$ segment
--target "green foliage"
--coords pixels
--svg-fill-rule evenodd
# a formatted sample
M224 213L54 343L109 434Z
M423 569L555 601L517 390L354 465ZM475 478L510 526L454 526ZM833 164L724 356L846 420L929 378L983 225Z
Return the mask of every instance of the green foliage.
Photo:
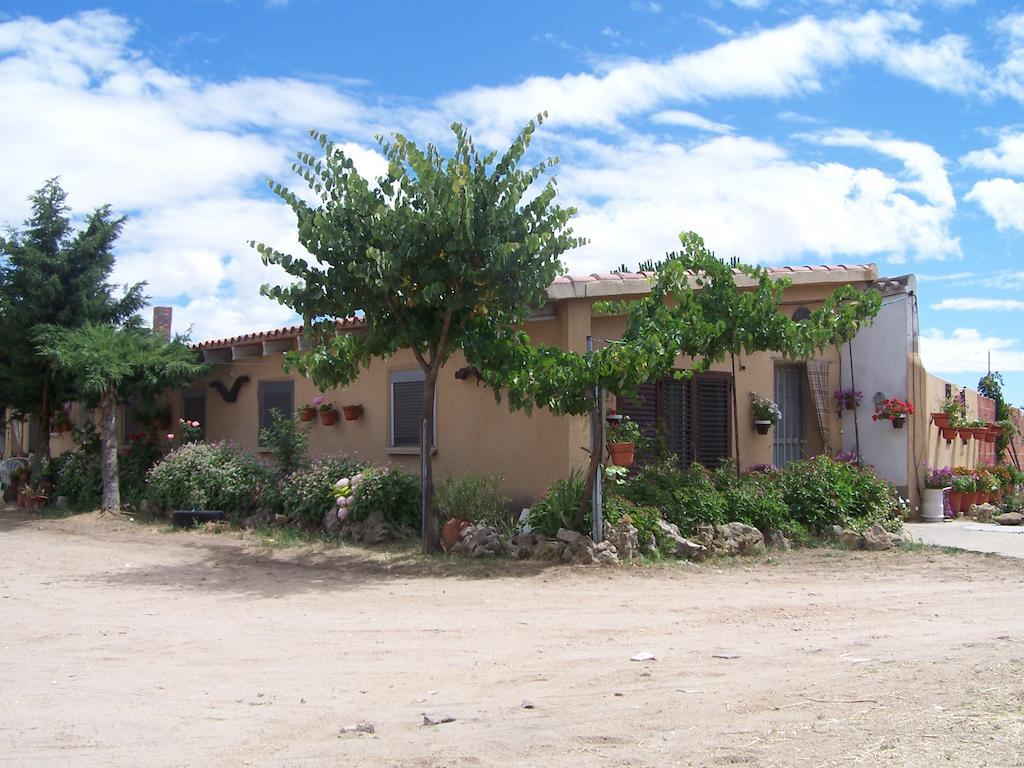
M311 526L318 526L322 524L325 512L335 509L334 485L341 478L348 477L365 469L365 463L351 457L339 454L315 459L308 465L295 470L280 481L278 488L278 496L281 508L284 513Z
M570 530L575 529L574 518L582 503L586 476L578 469L574 468L568 478L557 481L550 486L542 497L530 509L528 524L533 531L549 537L554 537L560 527ZM589 529L590 523L586 514L581 528Z
M144 433L131 440L118 459L118 470L120 493L123 500L133 507L138 507L145 497L147 476L150 469L163 458L172 446L165 436L151 433Z
M271 469L237 447L224 442L211 443L190 443L176 449L149 470L147 478L146 498L159 510L168 511L178 509L221 510L233 516L244 515L273 500L275 492L275 475Z
M954 491L965 493L970 493L977 490L977 479L972 475L953 475L951 486Z
M726 515L727 511L725 500L706 469L696 464L686 469L681 469L673 457L646 466L620 491L623 496L637 504L658 509L664 519L677 525L684 535L690 535L699 524L717 524L728 522Z
M438 487L435 499L435 507L439 515L444 519L458 518L492 526L503 534L510 534L514 523L510 511L511 499L504 494L502 489L504 480L501 476L489 475L481 476L466 474L457 477L450 474Z
M48 472L52 474L57 495L65 496L71 506L77 509L88 510L96 509L100 505L101 483L100 450L99 437L91 422L75 433L76 447L52 460Z
M387 522L402 528L418 530L421 517L420 510L421 502L419 481L416 477L391 467L372 467L362 473L364 477L356 490L349 518L356 521L365 519L372 512L379 511Z
M1003 391L1004 382L1000 372L990 372L980 379L978 385L978 393L995 401L996 416L995 421L1003 427L1003 432L996 439L996 457L1001 460L1005 457L1008 447L1016 432L1016 427L1011 418L1011 408L1004 398Z
M775 529L788 533L791 521L791 515L780 487L772 475L759 472L741 475L738 479L734 473L715 473L725 477L725 483L719 482L719 487L725 506L725 515L729 521L739 521L764 531Z
M125 219L112 217L109 206L103 206L86 217L82 229L73 231L66 194L54 178L31 196L32 212L23 229L12 231L0 239L0 337L6 341L0 347L0 401L21 413L37 415L39 441L32 449L47 456L51 413L60 402L82 398L70 372L56 370L32 342L40 328L51 325L71 330L90 323L120 323L133 315L145 305L141 283L126 288L122 298L115 298L116 287L108 282L114 266L113 249Z
M999 504L1001 512L1007 512L1020 513L1024 514L1024 495L1016 493L1006 496Z
M888 530L899 530L902 524L901 514L903 509L893 488L867 468L860 468L845 462L837 462L823 455L813 459L789 464L777 476L791 517L811 530L819 532L834 524L857 530L863 530L879 522Z
M638 539L642 542L649 542L652 538L661 546L664 536L657 524L661 517L658 510L653 507L639 505L625 497L617 495L612 495L604 498L603 511L604 520L608 523L617 524L627 517L638 533Z
M287 475L296 471L305 461L307 452L309 428L302 425L299 419L284 415L280 410L275 408L271 412L271 425L259 431L259 442L269 451L282 475ZM338 479L336 476L331 482Z
M607 430L606 434L607 442L612 443L633 443L634 445L640 442L642 438L641 430L637 424L633 420L625 416L617 422L611 425Z

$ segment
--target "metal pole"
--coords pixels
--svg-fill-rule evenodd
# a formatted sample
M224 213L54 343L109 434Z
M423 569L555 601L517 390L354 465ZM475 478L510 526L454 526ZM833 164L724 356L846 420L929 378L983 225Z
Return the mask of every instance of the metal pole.
M604 448L604 428L605 418L603 397L601 388L599 384L594 385L595 408L595 416L591 418L591 444L592 456L602 456ZM599 464L598 469L593 485L592 496L592 538L595 543L603 542L603 502L602 473ZM588 335L586 341L586 353L593 353L593 337Z

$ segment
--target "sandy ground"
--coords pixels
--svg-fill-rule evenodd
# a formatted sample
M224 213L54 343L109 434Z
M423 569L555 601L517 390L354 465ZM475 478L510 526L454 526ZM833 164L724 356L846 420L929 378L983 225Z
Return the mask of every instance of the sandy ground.
M925 551L870 553L815 550L717 565L619 569L428 563L401 553L369 553L353 548L269 550L231 534L180 533L87 515L61 520L39 520L0 512L0 766L147 766L1024 766L1024 563L992 556ZM370 720L375 734L338 734L343 725ZM455 723L422 726L424 713L453 715ZM655 653L656 661L629 661L640 650Z

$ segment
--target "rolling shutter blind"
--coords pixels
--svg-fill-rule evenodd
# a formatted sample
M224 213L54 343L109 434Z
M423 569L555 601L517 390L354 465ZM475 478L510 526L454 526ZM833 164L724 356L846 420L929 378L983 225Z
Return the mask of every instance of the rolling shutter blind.
M259 427L261 431L272 425L272 410L278 410L286 417L291 418L293 414L294 388L294 381L259 381ZM263 445L262 439L258 444Z
M418 446L420 429L423 413L423 396L424 384L421 371L395 372L391 377L391 445L396 447L401 446Z
M664 379L662 383L663 416L662 416L665 442L669 451L677 456L682 466L689 466L694 460L692 445L692 381L669 379Z
M659 426L658 421L658 388L655 382L649 382L640 386L632 398L617 397L617 411L621 415L629 418L638 425L644 439L657 439ZM636 462L644 465L646 458L641 446L637 446Z
M693 381L696 404L695 411L696 426L694 444L696 462L711 468L715 468L730 455L729 423L729 385L729 379L717 377L697 377Z

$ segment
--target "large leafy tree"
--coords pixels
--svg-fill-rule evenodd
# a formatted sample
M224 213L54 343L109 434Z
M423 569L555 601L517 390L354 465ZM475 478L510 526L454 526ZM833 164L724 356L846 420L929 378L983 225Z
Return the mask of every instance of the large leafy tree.
M298 281L289 286L263 286L264 293L296 311L304 319L309 350L290 353L286 361L324 389L347 384L374 358L385 358L410 348L424 376L423 417L420 434L423 546L427 552L438 548L438 531L432 508L433 484L429 441L433 433L433 404L438 373L453 352L480 338L478 326L517 326L546 299L545 290L561 269L559 255L581 243L567 225L574 211L554 204L555 182L533 187L558 159L550 158L524 169L519 165L543 116L525 126L505 153L480 155L462 125L454 124L455 153L446 159L434 144L422 149L402 135L380 142L388 161L388 172L373 185L358 174L350 158L322 134L314 132L323 156L301 153L293 169L303 177L320 202L314 206L278 183L273 191L289 204L297 217L299 241L314 259L297 258L253 242L266 263L279 265ZM366 331L336 335L333 319L363 312Z
M72 378L58 371L34 345L35 334L44 326L76 328L88 323L120 323L135 314L145 303L142 283L126 288L119 297L109 279L114 263L113 248L125 220L112 215L109 205L99 208L86 218L84 225L78 232L72 227L64 189L53 178L31 196L32 213L21 230L12 230L0 239L0 337L5 341L0 347L0 402L32 417L36 425L32 450L38 467L49 455L50 417L62 401L76 397Z
M169 387L183 386L202 374L206 367L198 362L196 354L181 336L170 342L142 326L134 319L124 326L90 323L76 328L42 327L36 334L38 352L58 371L69 376L80 396L99 404L100 426L102 493L101 512L116 512L120 510L116 416L118 403L130 397L152 397Z
M493 388L499 399L504 392L511 408L528 410L537 405L559 414L592 414L594 428L600 435L604 425L595 416L595 385L615 394L629 394L646 381L668 375L680 355L690 358L690 368L681 375L691 375L734 354L773 350L793 358L806 358L826 347L849 340L877 314L882 299L876 290L861 291L849 285L840 287L801 323L778 311L789 280L773 278L766 270L753 266L726 263L716 257L694 232L680 234L682 248L655 266L655 280L648 295L628 305L627 325L622 340L583 354L556 347L532 344L524 331L496 320L475 326L476 334L466 346L467 358L477 366L484 382ZM584 497L576 522L579 526L602 456L596 451L591 457ZM738 286L737 274L750 278Z

